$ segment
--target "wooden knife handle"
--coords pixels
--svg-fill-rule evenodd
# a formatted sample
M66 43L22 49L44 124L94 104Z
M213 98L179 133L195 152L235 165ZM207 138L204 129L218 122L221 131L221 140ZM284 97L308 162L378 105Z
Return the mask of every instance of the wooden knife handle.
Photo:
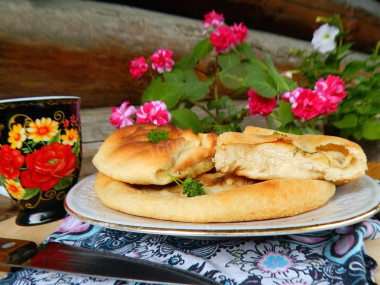
M32 257L37 253L37 245L35 242L31 241L12 239L0 238L0 263L18 264L22 264L28 260Z

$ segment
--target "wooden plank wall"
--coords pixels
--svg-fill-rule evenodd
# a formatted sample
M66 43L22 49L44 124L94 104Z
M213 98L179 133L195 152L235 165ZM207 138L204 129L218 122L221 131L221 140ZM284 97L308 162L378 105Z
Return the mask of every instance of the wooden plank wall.
M179 58L190 51L196 42L202 38L202 28L201 21L178 16L154 12L125 5L119 5L100 2L72 0L61 1L57 0L1 0L0 5L0 98L20 97L46 95L74 95L82 97L82 107L88 108L119 105L122 101L127 100L134 104L138 104L142 93L149 81L149 76L135 81L129 76L128 65L130 60L140 55L148 56L158 49L165 47L173 50L175 60ZM270 54L281 71L292 68L297 61L289 52L289 48L311 49L308 41L297 40L251 29L248 42L255 50L260 59L264 50ZM202 63L198 71L199 77L207 72L207 61ZM279 3L283 1L266 1L268 5L273 2ZM235 95L228 93L232 98L241 99ZM248 3L242 1L243 8ZM298 1L292 0L293 5Z

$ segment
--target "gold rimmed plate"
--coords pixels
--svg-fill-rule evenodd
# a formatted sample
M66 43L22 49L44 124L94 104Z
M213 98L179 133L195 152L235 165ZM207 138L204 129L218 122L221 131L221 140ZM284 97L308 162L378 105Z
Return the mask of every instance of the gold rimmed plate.
M188 223L174 222L141 217L130 215L105 207L97 197L93 189L96 173L83 179L70 190L65 200L65 208L69 214L85 222L104 227L121 230L144 233L170 235L194 238L221 238L266 236L292 234L329 230L357 223L376 214L380 209L380 188L374 180L366 175L343 186L339 186L333 198L325 205L318 209L292 217L260 221L227 223Z

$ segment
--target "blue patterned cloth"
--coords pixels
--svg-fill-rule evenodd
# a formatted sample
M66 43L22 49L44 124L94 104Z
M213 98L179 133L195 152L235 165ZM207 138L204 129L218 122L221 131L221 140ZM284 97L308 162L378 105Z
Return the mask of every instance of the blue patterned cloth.
M374 259L367 254L364 245L364 240L380 238L380 212L372 218L351 226L316 233L240 239L210 240L189 239L171 236L146 234L114 230L88 224L68 215L56 230L45 241L54 241L105 252L109 252L131 257L148 260L195 272L226 285L243 284L305 285L310 284L322 285L333 284L375 284L374 276L377 265ZM14 285L89 284L115 285L140 283L121 281L110 279L79 276L61 273L25 269L6 275L0 280L0 284Z

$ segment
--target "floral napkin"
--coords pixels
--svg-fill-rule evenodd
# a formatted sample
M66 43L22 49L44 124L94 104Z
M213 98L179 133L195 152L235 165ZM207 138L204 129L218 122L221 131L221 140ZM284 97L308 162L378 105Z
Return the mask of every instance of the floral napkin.
M135 258L144 259L191 271L213 279L219 283L231 285L240 284L273 284L277 285L294 284L304 285L309 284L325 285L330 284L375 284L374 276L377 265L375 260L368 255L364 246L364 240L380 238L380 212L372 218L351 226L326 231L304 234L218 240L211 240L191 239L172 236L147 234L123 231L105 228L85 223L69 215L63 221L59 227L45 241L54 241L91 249L118 254ZM35 285L66 284L74 285L78 284L142 284L132 282L35 270L25 269L7 275L0 281L1 285L31 284Z

